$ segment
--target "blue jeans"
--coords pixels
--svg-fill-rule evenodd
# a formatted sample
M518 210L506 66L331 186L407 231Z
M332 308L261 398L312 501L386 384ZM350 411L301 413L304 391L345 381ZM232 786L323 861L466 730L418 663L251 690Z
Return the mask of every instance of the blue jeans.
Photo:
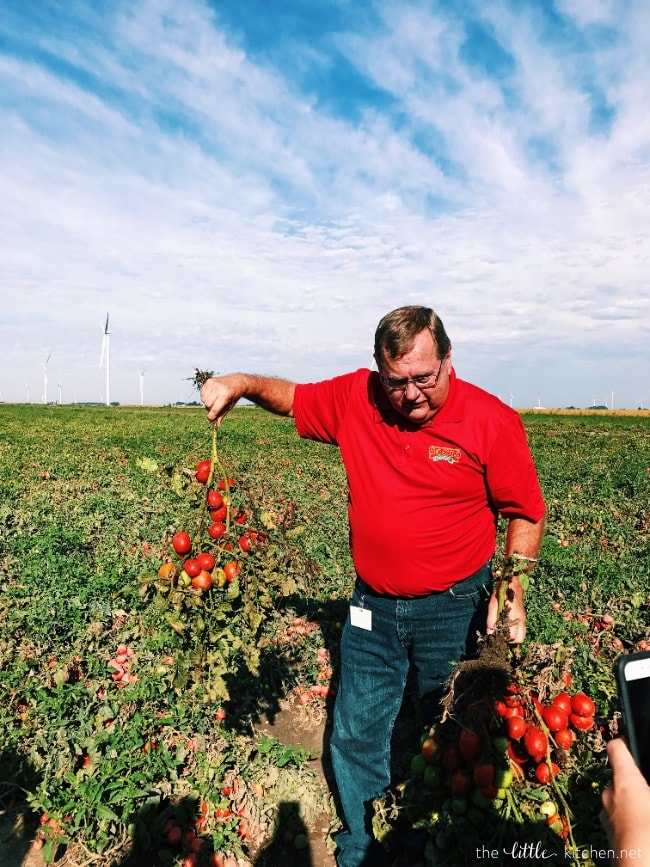
M433 723L440 713L440 702L445 684L457 663L475 653L477 632L484 632L492 578L489 562L476 573L445 591L414 599L378 596L358 578L352 597L352 605L371 611L371 630L352 625L349 613L342 633L340 682L334 710L334 724L330 747L332 763L347 828L336 835L338 867L359 867L378 863L369 853L372 842L372 801L381 795L390 784L390 745L394 724L400 709L411 662L417 674L418 691L424 726Z

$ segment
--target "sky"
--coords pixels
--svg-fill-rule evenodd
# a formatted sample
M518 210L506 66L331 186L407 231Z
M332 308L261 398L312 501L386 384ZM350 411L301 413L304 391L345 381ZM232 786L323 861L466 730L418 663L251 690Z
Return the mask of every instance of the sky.
M517 407L650 407L650 4L643 0L178 0L1 0L0 13L0 401L162 404L198 400L191 379L196 369L225 373L241 370L308 382L371 366L374 329L385 312L408 303L434 307L450 334L455 372ZM110 366L100 360L108 342Z

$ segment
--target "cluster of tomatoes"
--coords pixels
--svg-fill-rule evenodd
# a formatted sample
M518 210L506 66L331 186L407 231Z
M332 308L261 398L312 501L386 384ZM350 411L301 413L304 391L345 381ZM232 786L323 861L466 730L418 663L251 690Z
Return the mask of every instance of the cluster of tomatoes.
M123 687L130 683L135 683L139 679L131 672L132 660L135 651L130 647L124 644L119 644L114 657L109 660L107 664L108 668L112 669L111 677L118 687Z
M249 516L243 507L233 507L231 495L236 486L235 480L229 477L219 479L215 486L206 491L205 503L208 522L205 530L210 541L193 540L189 533L183 530L176 532L172 539L172 547L176 557L174 562L163 563L157 574L162 581L184 588L191 588L200 592L210 591L214 586L221 588L238 577L242 570L240 563L231 557L221 567L220 558L234 551L233 527L235 531L236 543L240 553L249 554L254 546L266 543L266 534L251 528L244 528ZM203 460L196 465L195 478L199 484L205 484L210 480L213 469L211 460ZM198 549L212 547L211 551Z
M512 683L502 698L486 709L485 715L475 726L444 723L422 736L420 753L413 758L411 768L414 773L422 776L424 786L445 798L452 815L461 816L476 808L499 810L520 792L536 787L541 790L553 782L567 762L568 754L580 734L594 728L595 703L583 691L570 695L564 690L543 704L533 691L525 691L516 683ZM550 796L538 801L538 818L545 821L549 828L563 840L569 835L568 821Z
M207 818L207 805L202 803L199 817L191 826L185 827L173 818L168 819L163 826L162 832L165 843L173 849L180 849L185 853L180 867L195 867L206 864L210 867L237 867L237 860L232 856L227 856L217 852L209 851L208 841L200 835Z

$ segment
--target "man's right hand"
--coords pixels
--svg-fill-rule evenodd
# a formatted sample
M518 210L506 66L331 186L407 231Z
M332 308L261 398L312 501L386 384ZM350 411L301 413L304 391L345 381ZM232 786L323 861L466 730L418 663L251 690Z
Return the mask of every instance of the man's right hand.
M219 424L240 398L246 398L270 412L286 416L292 416L295 383L278 378L239 373L209 378L200 389L201 400L208 410L208 420Z
M205 381L200 391L200 397L208 412L208 420L220 425L222 421L230 410L237 402L241 398L245 396L246 392L245 378L240 374L232 374L218 377L213 377Z

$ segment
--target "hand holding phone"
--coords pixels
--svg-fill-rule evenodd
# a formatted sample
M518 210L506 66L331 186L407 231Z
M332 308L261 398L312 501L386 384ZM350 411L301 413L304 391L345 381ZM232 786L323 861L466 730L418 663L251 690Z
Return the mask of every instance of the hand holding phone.
M631 753L646 780L650 785L650 651L622 655L616 662L615 671L620 702L625 724L625 736Z

